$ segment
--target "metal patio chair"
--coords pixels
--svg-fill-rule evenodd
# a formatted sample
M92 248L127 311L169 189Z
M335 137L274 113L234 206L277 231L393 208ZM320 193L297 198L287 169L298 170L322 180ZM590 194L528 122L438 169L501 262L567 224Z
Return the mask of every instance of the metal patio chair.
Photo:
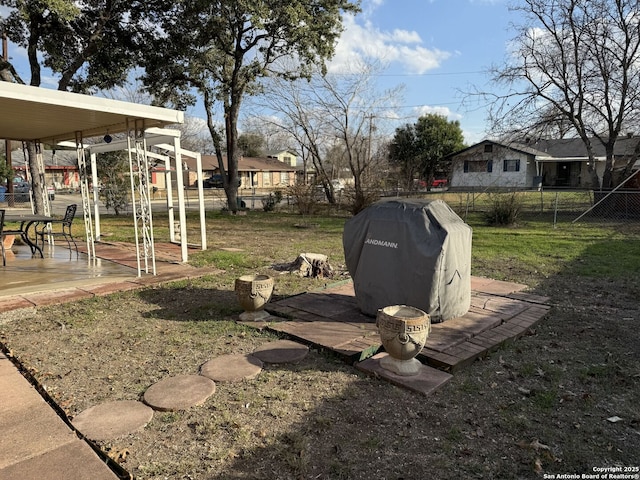
M77 204L72 204L67 206L64 218L53 220L45 224L40 229L36 228L36 244L39 238L40 239L44 248L45 237L49 238L50 243L56 237L62 237L66 240L71 256L71 246L72 242L78 257L78 246L72 234L72 223L76 213L77 208Z

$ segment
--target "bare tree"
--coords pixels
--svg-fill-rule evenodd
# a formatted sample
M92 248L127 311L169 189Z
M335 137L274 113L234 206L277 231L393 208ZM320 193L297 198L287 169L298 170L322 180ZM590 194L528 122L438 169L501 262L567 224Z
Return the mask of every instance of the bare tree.
M265 121L261 114L256 112L251 112L251 98L247 103L247 114L246 118L243 122L242 129L243 133L248 134L260 135L264 140L263 148L266 152L286 150L290 150L294 153L300 154L294 146L296 143L292 136L281 129L270 121Z
M265 87L264 105L277 113L279 127L290 133L300 145L299 150L308 153L316 172L318 182L322 184L329 202L335 202L335 190L331 181L334 177L332 169L343 162L352 177L353 187L352 212L357 213L371 201L367 189L378 176L369 174L375 157L373 154L376 150L374 133L379 134L385 120L379 117L382 108L389 108L400 100L400 88L382 92L378 91L375 86L376 75L381 69L380 65L364 63L353 67L353 71L348 73L321 75L318 71L309 82L303 80L292 83L275 80Z
M602 143L606 152L606 163L602 181L602 187L611 187L614 164L614 146L621 133L636 122L640 92L640 2L636 0L521 0L513 9L523 15L524 22L516 27L517 34L513 42L513 49L505 65L493 68L491 72L496 86L506 89L506 93L486 94L491 100L490 118L494 132L519 132L523 134L545 131L544 126L558 128L558 133L567 133L567 125L583 141L590 160L588 168L594 188L601 185L595 167L592 139Z

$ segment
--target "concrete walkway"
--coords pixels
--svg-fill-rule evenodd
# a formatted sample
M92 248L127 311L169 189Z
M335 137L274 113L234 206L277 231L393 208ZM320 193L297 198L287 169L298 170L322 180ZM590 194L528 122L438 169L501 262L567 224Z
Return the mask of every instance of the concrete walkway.
M51 251L45 250L45 258L32 257L26 246L15 247L0 277L0 324L22 317L38 307L134 289L175 280L192 278L216 272L218 269L199 269L179 263L180 249L179 245L165 244L156 246L156 275L137 276L137 262L132 245L96 243L96 255L101 261L95 264L89 263L83 253L70 255L67 249L59 247ZM113 480L130 477L117 464L95 450L56 409L54 404L46 403L46 392L40 393L6 354L0 351L0 480Z
M90 446L72 430L4 354L0 353L0 480L113 480L119 478L105 463Z

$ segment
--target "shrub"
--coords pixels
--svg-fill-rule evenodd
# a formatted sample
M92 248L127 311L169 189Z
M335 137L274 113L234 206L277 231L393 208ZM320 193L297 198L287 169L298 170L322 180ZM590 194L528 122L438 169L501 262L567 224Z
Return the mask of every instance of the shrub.
M316 198L317 190L315 185L310 185L299 184L289 187L288 191L297 207L298 211L301 215L309 215L315 213L317 209L318 203Z
M272 193L269 193L268 197L263 199L262 200L263 209L266 213L274 210L277 204L279 204L282 200L282 194L278 189Z
M506 193L489 193L489 209L486 214L485 218L489 225L512 225L516 223L522 209L523 203L522 195L518 192L515 191Z

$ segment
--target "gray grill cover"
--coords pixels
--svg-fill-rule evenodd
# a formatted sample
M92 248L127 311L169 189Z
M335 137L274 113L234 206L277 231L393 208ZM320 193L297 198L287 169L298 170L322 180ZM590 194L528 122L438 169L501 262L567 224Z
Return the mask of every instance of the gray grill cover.
M343 235L343 244L347 268L353 280L357 303L363 313L375 316L380 308L392 305L409 305L427 312L435 323L464 315L469 310L471 297L470 277L472 230L443 200L428 201L408 199L377 202L346 222Z

